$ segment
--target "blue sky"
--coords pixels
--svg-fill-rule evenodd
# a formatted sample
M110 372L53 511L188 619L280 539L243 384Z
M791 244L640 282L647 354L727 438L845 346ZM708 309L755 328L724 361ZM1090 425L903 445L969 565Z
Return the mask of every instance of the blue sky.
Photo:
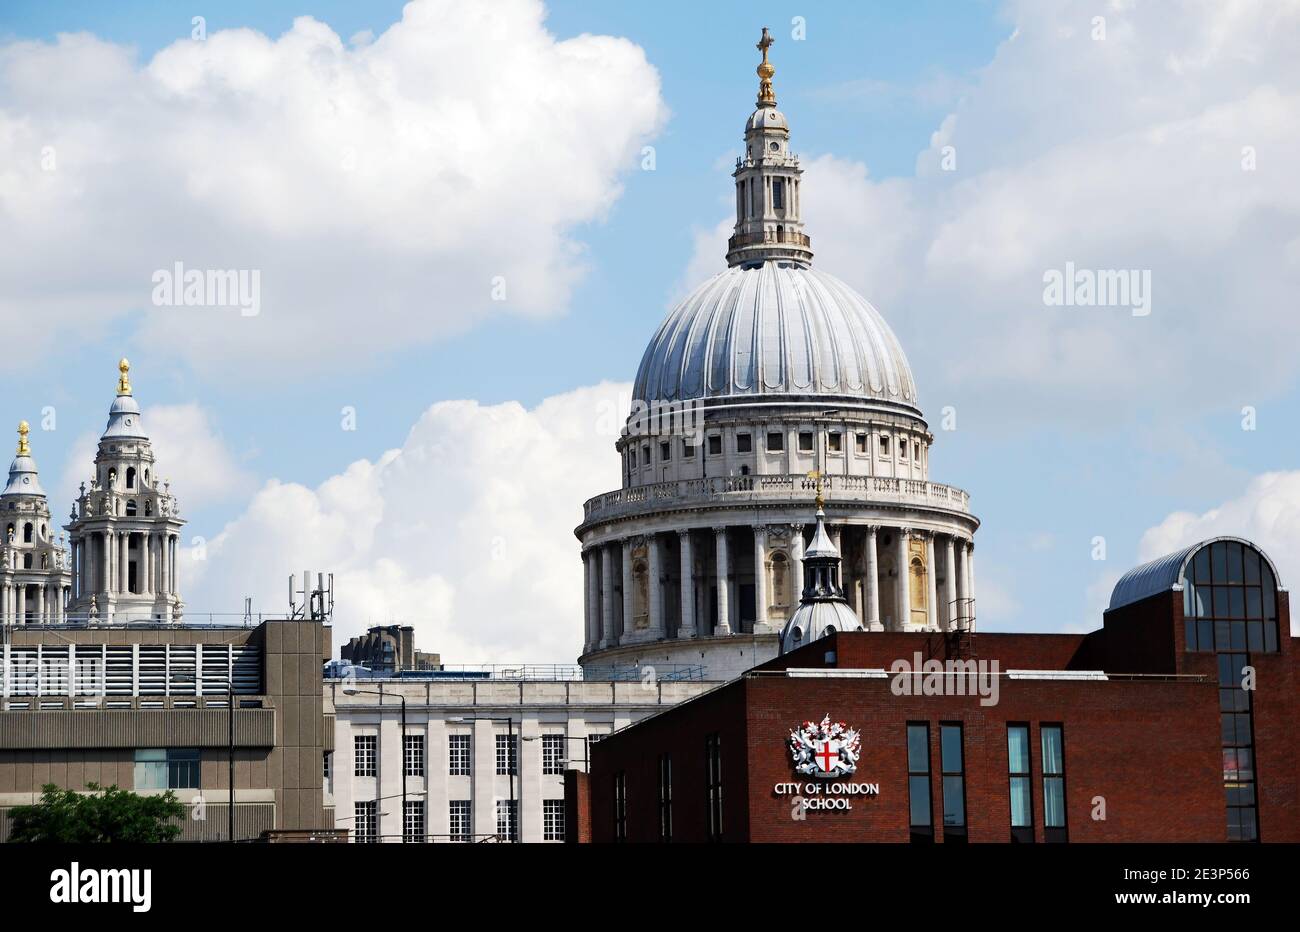
M139 325L146 311L90 317L58 340L57 350L11 379L0 417L37 419L42 406L58 406L60 429L33 437L47 488L54 491L80 436L102 428L120 354L132 357L138 394L146 405L199 404L248 482L189 511L190 531L212 538L244 511L255 488L270 479L311 487L402 444L427 407L450 398L531 405L586 385L631 380L646 342L732 200L727 168L755 93L753 44L762 25L774 27L777 93L806 164L825 157L865 165L875 226L890 229L887 195L896 181L917 213L944 197L978 201L977 188L924 186L917 166L948 114L960 112L955 132L976 130L962 157L989 169L976 180L1044 174L1044 164L1106 137L1098 128L1075 144L1051 121L1106 121L1079 98L1069 67L1037 89L1017 81L1013 30L1047 32L1045 13L991 3L696 4L548 3L547 28L560 40L584 33L625 37L640 47L660 76L668 120L652 136L657 170L639 171L634 157L618 170L621 190L601 217L571 224L565 232L582 246L583 277L542 316L496 315L451 335L306 366L292 342L256 373L199 365ZM1095 236L1060 257L1155 269L1158 295L1172 296L1147 322L1103 310L1074 338L1074 322L1039 309L1023 352L1049 344L1070 376L1056 380L1048 363L1019 368L1016 349L983 362L982 328L963 318L1001 300L997 275L963 284L930 277L938 250L920 250L916 275L874 283L879 257L856 261L855 242L827 255L825 268L859 286L892 324L907 349L936 438L930 478L968 488L982 521L976 560L988 599L979 621L987 628L1075 630L1098 618L1088 588L1137 561L1141 536L1176 512L1203 513L1244 494L1253 476L1297 468L1295 353L1260 358L1223 348L1245 329L1250 340L1270 342L1270 321L1294 317L1294 293L1225 284L1218 314L1183 309L1184 295L1208 292L1201 283L1176 281L1180 269L1233 260L1231 237L1219 253L1184 248L1137 217L1162 210L1157 202L1115 207L1116 256ZM190 34L190 12L168 2L44 3L11 0L0 11L0 44L80 31L135 49L138 65ZM207 32L246 26L276 39L301 13L313 15L346 40L364 29L380 35L402 15L400 4L228 2L208 14ZM1155 94L1130 128L1187 120L1226 101L1209 96L1184 109L1182 98ZM1293 101L1295 73L1271 68L1268 55L1237 66L1245 100L1251 86L1271 86ZM1272 210L1224 211L1253 225L1275 223L1272 239L1288 242L1297 236L1289 191ZM1159 43L1153 23L1111 21L1116 42ZM1089 7L1048 4L1071 28L1088 29ZM1024 132L1025 143L1010 156L978 143ZM840 226L810 212L806 222L816 244ZM1054 230L1050 205L1023 205L1039 230ZM938 431L939 410L949 404L960 411L957 431ZM977 242L983 233L954 221L935 227ZM1180 359L1150 357L1176 345L1181 331L1192 349ZM337 429L342 405L357 407L358 430ZM788 37L792 16L807 15L807 41ZM1244 405L1256 406L1258 430L1240 429ZM1031 131L1036 119L1062 141L1046 145ZM1104 149L1124 174L1123 139ZM1106 563L1092 560L1093 537L1108 541ZM1071 358L1071 347L1089 347L1090 364ZM237 609L244 592L230 592L230 604L214 610ZM184 503L186 477L171 474ZM1293 348L1289 326L1276 337ZM565 619L576 642L579 620Z

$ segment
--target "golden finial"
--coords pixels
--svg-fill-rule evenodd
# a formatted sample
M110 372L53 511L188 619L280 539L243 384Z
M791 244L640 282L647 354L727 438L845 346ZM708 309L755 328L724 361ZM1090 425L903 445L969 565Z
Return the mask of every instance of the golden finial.
M30 428L27 421L21 420L18 426L19 440L17 448L17 455L22 456L30 455L30 449L28 439Z
M824 474L817 470L813 470L807 474L807 477L814 480L816 493L815 498L816 509L819 511L823 510L824 503L822 479Z
M762 52L762 61L755 71L760 78L760 90L758 100L758 106L770 105L775 106L776 100L772 88L771 79L775 73L775 69L768 59L768 50L775 40L771 37L768 27L763 27L761 39L756 47Z
M118 395L130 395L132 392L128 374L130 368L130 364L127 358L123 357L119 362L118 366L120 373L118 388Z

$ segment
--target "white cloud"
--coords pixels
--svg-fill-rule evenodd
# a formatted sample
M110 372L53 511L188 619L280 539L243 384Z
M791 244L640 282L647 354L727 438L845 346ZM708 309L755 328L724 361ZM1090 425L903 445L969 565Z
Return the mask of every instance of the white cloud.
M486 406L474 401L444 401L428 407L400 448L357 463L313 489L295 483L269 482L256 494L248 508L208 544L206 561L187 563L183 593L192 613L236 611L247 594L254 597L255 611L274 614L285 610L289 575L304 570L334 572L336 592L335 640L338 644L372 624L395 622L414 625L421 649L441 652L445 662L573 662L581 649L583 619L580 547L572 531L581 520L584 499L619 486L618 459L611 448L631 387L606 383L553 396L529 410L515 402Z
M208 411L196 403L144 407L141 418L152 445L159 478L172 481L172 492L177 496L183 515L212 505L230 501L251 491L256 479L241 463L241 458L231 451L212 421ZM79 485L88 481L93 472L94 457L100 435L97 431L79 435L73 444L60 481L57 499L52 499L52 508L60 514L76 498Z
M1111 423L1128 408L1151 405L1194 412L1281 390L1296 381L1300 316L1286 312L1300 286L1294 232L1300 222L1300 72L1300 4L1184 2L1176 15L1164 6L1113 4L1100 9L1108 23L1104 42L1089 35L1097 4L1013 2L1006 9L1015 29L938 128L910 178L875 179L861 162L827 154L805 165L804 212L819 266L848 280L881 308L920 369L922 398L962 397L966 404L997 411L1004 423L1022 417ZM1070 262L1080 269L1150 270L1153 313L1137 318L1125 307L1045 307L1043 275ZM940 160L946 145L955 147L956 171L941 171ZM1242 170L1247 146L1254 152L1255 170ZM697 247L717 256L716 243L702 240Z
M291 358L296 371L426 343L493 313L543 315L560 313L583 268L583 246L571 237L575 225L600 220L621 192L619 179L667 117L658 75L639 47L624 39L586 34L562 41L546 31L541 0L469 4L448 0L418 0L384 33L346 44L326 25L304 15L277 39L244 28L214 32L205 41L179 40L141 66L130 49L85 34L61 35L54 43L14 42L0 47L0 270L6 285L0 308L10 339L31 347L31 360L73 330L81 335L125 322L144 340L173 347L209 371L239 363L247 373L276 373ZM261 315L243 318L236 308L153 307L151 275L180 261L188 269L259 270ZM495 276L505 279L505 301L491 299Z

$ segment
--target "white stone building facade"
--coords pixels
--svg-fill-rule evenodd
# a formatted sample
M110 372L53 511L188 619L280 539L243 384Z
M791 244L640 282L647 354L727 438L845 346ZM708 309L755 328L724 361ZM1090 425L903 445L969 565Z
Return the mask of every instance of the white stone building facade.
M665 663L704 664L708 680L728 679L778 654L780 630L798 606L803 584L803 554L811 528L817 474L824 490L827 530L843 558L843 590L861 626L868 630L969 630L975 617L974 535L979 525L965 490L930 481L931 432L923 414L908 361L896 337L876 309L844 282L812 267L813 250L801 216L801 168L789 145L788 122L776 105L765 29L757 106L745 125L745 153L735 163L736 222L723 271L700 286L666 317L645 351L634 385L633 407L616 446L622 465L622 488L587 500L579 528L585 581L584 667Z
M30 447L28 422L22 420L18 427L19 440L15 457L10 466L7 483L0 495L0 522L4 529L0 542L0 618L3 624L52 624L64 621L66 602L71 583L68 554L62 543L62 535L55 536L48 503Z

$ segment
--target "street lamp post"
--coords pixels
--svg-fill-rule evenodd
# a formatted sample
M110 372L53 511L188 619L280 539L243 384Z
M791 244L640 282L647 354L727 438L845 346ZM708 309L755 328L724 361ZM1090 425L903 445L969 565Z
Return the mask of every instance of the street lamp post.
M399 752L399 764L401 775L401 788L402 808L399 822L401 830L401 843L407 843L407 835L405 821L407 813L407 779L405 758L407 729L406 702L404 694L398 693L398 697L400 701L400 712L401 746ZM389 694L377 690L367 690L358 688L353 680L345 680L341 690L347 695L368 694L380 696L381 700Z

